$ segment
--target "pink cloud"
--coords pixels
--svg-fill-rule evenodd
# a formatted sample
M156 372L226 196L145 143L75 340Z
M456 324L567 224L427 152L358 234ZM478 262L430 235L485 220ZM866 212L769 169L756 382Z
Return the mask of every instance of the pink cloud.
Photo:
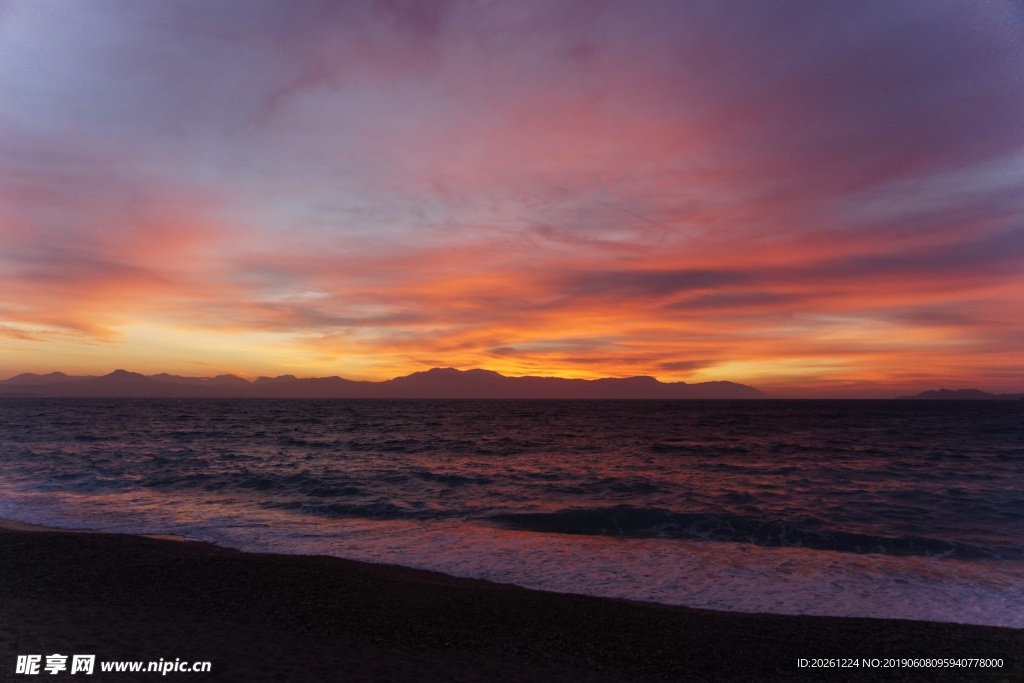
M111 341L132 320L225 333L276 333L341 365L347 356L395 375L428 359L450 365L567 373L713 373L732 364L778 385L813 381L793 363L821 372L821 387L898 383L908 359L927 359L929 378L956 364L992 381L1008 366L1019 338L1021 217L1024 213L1024 83L1020 9L1011 3L954 5L906 2L884 8L826 3L735 11L717 5L566 3L261 3L240 7L191 3L126 9L104 4L75 9L70 22L43 6L11 13L6 36L12 68L0 83L16 96L0 129L0 281L9 302L0 312L0 330L26 344L58 333ZM59 41L35 40L44 28Z

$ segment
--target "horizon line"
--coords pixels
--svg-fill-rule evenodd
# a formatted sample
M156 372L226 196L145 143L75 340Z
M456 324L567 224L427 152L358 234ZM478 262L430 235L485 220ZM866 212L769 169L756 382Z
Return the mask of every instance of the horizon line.
M732 380L710 380L698 382L676 381L667 382L651 375L605 376L592 378L564 377L553 375L507 375L495 370L477 367L465 369L436 366L381 380L354 380L338 375L300 377L292 374L249 376L227 373L212 375L182 375L163 371L149 375L121 368L99 375L73 375L57 370L48 373L22 372L1 380L2 384L12 387L32 387L39 390L47 386L83 380L95 380L121 375L137 377L164 384L175 384L172 380L190 380L197 386L214 387L217 379L234 380L250 388L266 383L284 383L334 379L353 384L380 385L414 376L446 372L461 375L483 373L497 378L513 380L522 379L550 380L589 384L602 381L648 380L653 385L664 387L678 386L693 387L718 384L752 389L761 396L745 399L840 400L889 400L903 398L928 398L926 394L940 394L932 398L958 398L949 394L977 392L984 395L973 398L1019 397L1023 392L993 392L973 386L962 386L951 389L945 387L924 389L917 388L892 390L885 395L863 395L868 392L839 395L820 392L816 395L807 395L808 389L797 387L792 391L764 391L756 386ZM20 377L38 379L50 378L49 382L15 381ZM663 397L651 396L654 400ZM960 397L967 401L971 397Z
M642 374L628 375L612 375L590 378L532 374L518 375L507 374L486 368L476 367L463 369L450 366L433 366L423 370L417 370L404 375L398 375L385 379L374 380L362 379L350 379L340 374L299 376L289 373L274 376L268 375L241 375L230 372L213 375L182 375L163 371L152 374L147 374L120 367L103 374L73 375L57 370L45 373L28 371L15 374L0 381L5 382L26 375L38 377L49 377L55 375L61 375L70 379L96 379L122 373L153 379L163 375L177 378L207 380L225 377L232 377L252 383L261 379L275 379L292 378L296 380L339 378L354 382L379 383L423 373L448 370L460 373L480 372L491 373L508 379L526 378L555 379L569 381L595 381L607 379L630 379L641 378L652 379L662 384L700 384L726 382L734 384L747 384L733 380L706 380L698 382L690 382L685 380L667 381L653 375Z

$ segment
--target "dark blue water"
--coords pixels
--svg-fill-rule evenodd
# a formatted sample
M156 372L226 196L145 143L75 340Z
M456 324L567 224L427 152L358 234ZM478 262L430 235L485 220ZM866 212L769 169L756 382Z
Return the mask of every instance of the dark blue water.
M476 548L468 567L494 567L478 538L503 539L517 548L540 542L571 556L583 546L614 556L616 548L747 557L741 547L801 550L800 566L864 560L836 560L836 556L911 558L975 567L999 575L1024 562L1024 402L826 401L552 401L7 399L0 399L0 511L27 521L147 533L175 533L258 549L336 552L329 544L343 541L349 555L358 556L410 530L445 544L458 537L457 554ZM404 541L407 555L428 557L433 550Z

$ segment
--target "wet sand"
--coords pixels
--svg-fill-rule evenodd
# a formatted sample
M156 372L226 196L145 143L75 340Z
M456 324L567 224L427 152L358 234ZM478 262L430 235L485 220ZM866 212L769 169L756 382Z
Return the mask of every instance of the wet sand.
M7 523L0 528L0 680L187 681L606 681L687 680L730 681L1024 681L1024 630L922 622L726 613L532 590L411 569L322 557L251 554L194 542L120 535L57 531ZM1003 658L1003 668L813 669L797 667L800 658ZM97 654L96 674L27 676L14 674L17 654ZM211 661L211 673L100 673L98 663L111 660L169 661Z

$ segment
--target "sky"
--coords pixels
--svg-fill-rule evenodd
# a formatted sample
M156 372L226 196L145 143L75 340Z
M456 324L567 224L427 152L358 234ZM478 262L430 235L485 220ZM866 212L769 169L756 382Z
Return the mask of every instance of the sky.
M732 380L784 396L886 396L941 387L1024 392L1024 4L1011 0L703 2L599 0L267 1L0 0L0 378L24 372L108 373L116 368L152 373L327 376L381 380L436 366L582 378L651 375L665 381Z

